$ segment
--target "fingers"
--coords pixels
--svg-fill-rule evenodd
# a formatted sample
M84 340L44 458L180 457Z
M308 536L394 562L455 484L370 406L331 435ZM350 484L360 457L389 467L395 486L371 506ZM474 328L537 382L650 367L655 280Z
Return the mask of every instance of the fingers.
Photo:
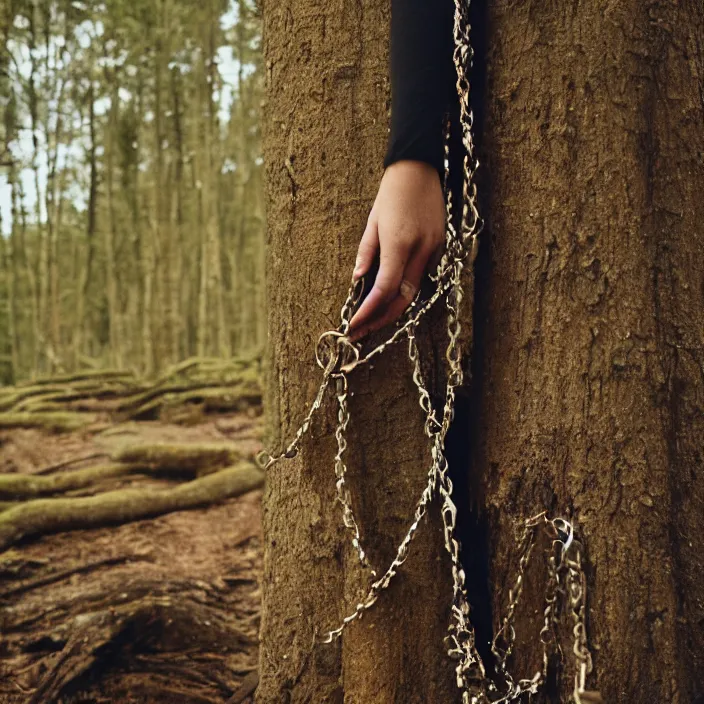
M355 281L365 274L371 266L379 246L378 224L376 218L370 214L367 224L359 245L353 273L353 280Z
M397 285L387 307L377 316L369 316L356 326L351 336L351 340L356 340L373 331L380 329L398 318L412 301L419 288L430 254L427 250L418 249L410 258L404 272Z
M396 297L406 265L409 254L407 247L400 240L381 248L379 270L373 287L350 322L351 332L362 327L375 316L380 314L384 306Z

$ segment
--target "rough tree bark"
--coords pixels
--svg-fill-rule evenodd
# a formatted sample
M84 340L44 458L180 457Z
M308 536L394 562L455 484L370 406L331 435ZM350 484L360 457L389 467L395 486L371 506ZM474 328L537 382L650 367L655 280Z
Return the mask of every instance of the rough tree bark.
M515 575L515 523L544 510L575 517L585 536L589 590L588 624L596 674L591 683L609 704L668 702L690 704L704 696L703 615L704 493L697 481L702 471L704 338L703 189L704 6L694 0L525 5L499 0L488 8L487 130L483 144L489 225L484 235L479 269L473 418L474 472L490 529L494 614L506 604L506 585ZM387 121L387 1L321 4L310 0L263 2L267 95L264 142L267 185L270 371L268 398L273 446L290 437L314 393L319 374L310 360L319 332L336 326L356 246L378 185ZM427 525L397 583L364 620L350 627L340 646L313 646L313 631L336 625L360 596L363 581L341 529L332 476L334 414L326 412L298 457L271 470L263 509L266 544L259 702L456 702L452 670L442 651L449 590L437 521ZM366 414L351 433L351 482L373 562L384 566L406 525L425 470L425 450L414 390L408 380L400 349L356 379L353 412ZM529 574L518 625L534 629L520 639L514 666L528 675L538 663L537 637L543 592L537 572ZM552 686L542 701L563 702L570 683L570 645L564 644L566 667L562 689Z
M607 702L667 702L691 704L704 694L704 591L701 580L704 551L704 493L701 482L704 435L704 277L703 252L704 128L704 6L699 2L620 0L604 5L596 3L525 5L502 1L489 4L487 154L491 226L483 241L491 253L491 271L486 276L484 375L478 466L484 476L492 531L493 584L502 585L513 564L511 521L544 509L574 513L583 528L589 557L590 627L599 687ZM540 594L526 594L530 607L540 608ZM518 658L523 670L536 653Z
M269 403L272 424L271 447L293 434L321 378L312 356L319 333L337 326L356 251L379 182L386 139L388 96L387 58L389 5L385 0L323 4L307 0L267 1L263 7L267 94L264 147L267 183L270 370ZM417 537L411 556L391 589L362 621L351 626L341 645L313 645L314 632L336 627L365 593L369 575L359 568L347 534L343 534L332 465L334 410L330 403L297 458L271 469L264 508L266 540L259 703L283 702L419 703L456 701L454 677L442 643L446 630L451 589L439 523L434 520ZM350 484L372 563L385 570L406 530L425 482L429 462L416 391L411 379L402 344L371 369L356 374L350 432Z

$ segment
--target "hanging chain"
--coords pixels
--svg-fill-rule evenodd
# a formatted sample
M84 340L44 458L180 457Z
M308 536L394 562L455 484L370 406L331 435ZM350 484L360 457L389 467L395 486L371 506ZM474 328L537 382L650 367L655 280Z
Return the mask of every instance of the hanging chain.
M461 330L462 274L467 260L471 268L478 252L478 237L483 225L477 206L475 174L478 167L472 134L473 116L470 104L470 86L467 74L473 59L467 1L455 0L453 60L456 68L464 158L463 163L462 207L459 234L454 226L452 194L449 184L449 118L446 122L444 138L445 161L446 235L445 250L432 279L436 290L424 301L417 295L406 310L392 335L361 358L359 347L348 338L350 320L362 297L364 278L352 283L341 311L340 327L321 334L315 349L316 362L324 372L317 394L292 441L277 456L261 451L256 460L265 471L282 460L296 457L303 437L310 429L313 416L320 408L332 382L337 401L336 452L334 460L337 502L342 506L342 520L361 565L370 571L372 581L367 593L340 625L321 636L322 642L330 643L374 605L407 559L412 542L435 494L440 498L445 548L450 558L453 581L451 620L445 640L449 657L456 662L455 673L463 704L507 704L518 701L524 694L535 694L546 680L551 653L562 654L557 637L562 596L566 594L572 626L575 673L572 701L576 704L602 704L599 693L586 690L586 679L593 669L586 628L586 583L580 543L575 539L573 525L563 518L549 519L544 512L525 521L518 545L517 577L508 593L508 607L491 645L500 684L489 679L477 648L465 586L465 574L460 561L460 544L455 537L457 509L452 497L453 488L445 452L445 440L454 416L456 389L463 384L462 356L459 340ZM346 431L350 420L348 375L406 337L413 381L419 393L419 404L425 416L424 431L430 445L431 459L425 486L415 508L413 519L391 563L379 577L367 559L347 482ZM547 578L541 640L542 665L532 678L515 680L507 667L516 639L515 620L527 569L541 528L553 541L547 557ZM436 411L423 377L415 332L420 321L441 298L445 300L448 342L445 354L448 369L441 417Z

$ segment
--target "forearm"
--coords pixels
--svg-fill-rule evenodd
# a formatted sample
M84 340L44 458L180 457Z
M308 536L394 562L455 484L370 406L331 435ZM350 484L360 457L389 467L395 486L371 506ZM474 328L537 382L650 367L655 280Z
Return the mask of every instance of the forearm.
M442 174L444 161L443 148L443 118L447 110L454 80L454 66L452 61L454 4L451 0L392 0L390 44L391 108L391 127L383 167L403 159L419 160L431 164Z

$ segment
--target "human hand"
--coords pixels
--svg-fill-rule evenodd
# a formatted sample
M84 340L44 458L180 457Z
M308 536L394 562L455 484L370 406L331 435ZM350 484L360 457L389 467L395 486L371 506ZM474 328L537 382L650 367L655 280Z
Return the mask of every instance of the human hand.
M355 281L369 270L379 250L379 269L372 288L350 322L350 336L353 341L396 320L411 302L420 286L421 280L431 258L436 260L445 239L445 201L438 171L427 163L414 160L402 160L389 165L384 173L359 246L353 277Z

